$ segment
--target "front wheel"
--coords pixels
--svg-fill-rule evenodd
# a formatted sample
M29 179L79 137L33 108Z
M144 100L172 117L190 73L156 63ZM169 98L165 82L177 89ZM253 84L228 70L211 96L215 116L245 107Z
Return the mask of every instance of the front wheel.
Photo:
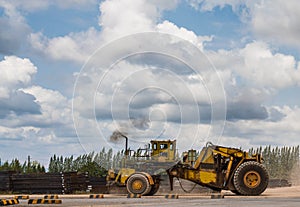
M237 192L238 193L242 195L251 195L249 196L259 195L264 192L268 185L269 177L266 168L261 164L255 161L249 161L240 165L237 169L234 174L233 180L234 186Z
M128 178L126 186L127 186L127 191L130 193L134 194L138 194L145 195L149 193L151 189L151 185L150 185L148 180L147 177L142 174L133 174Z

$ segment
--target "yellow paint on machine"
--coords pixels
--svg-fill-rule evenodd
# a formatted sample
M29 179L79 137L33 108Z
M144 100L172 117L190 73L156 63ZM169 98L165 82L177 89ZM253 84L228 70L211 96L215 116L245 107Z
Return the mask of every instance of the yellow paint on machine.
M215 172L211 171L195 171L189 170L191 171L186 171L186 173L187 173L185 177L187 178L187 179L200 181L205 184L208 183L216 183L217 177Z
M135 173L135 169L127 168L121 168L119 172L117 177L116 178L117 181L120 176L120 179L121 183L125 184L126 182L126 181L131 174Z
M151 175L145 172L141 172L141 174L145 175L148 179L150 185L154 185L154 183L153 179Z
M200 174L200 179L202 183L216 183L217 177L216 178L216 174L215 172L205 171L201 171Z

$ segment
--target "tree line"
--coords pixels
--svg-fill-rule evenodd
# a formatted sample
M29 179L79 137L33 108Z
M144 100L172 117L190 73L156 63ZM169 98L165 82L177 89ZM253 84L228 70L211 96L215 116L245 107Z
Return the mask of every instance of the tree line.
M123 156L123 152L118 151L116 154L113 154L113 150L109 149L108 151L103 147L101 151L97 153L93 152L86 154L81 155L75 158L73 156L67 157L53 155L50 159L48 170L50 172L68 172L73 171L84 172L88 172L92 176L106 176L107 172L107 169L118 169L120 165Z
M46 171L44 166L37 161L30 161L30 159L29 159L22 164L21 163L18 159L14 158L11 162L6 161L3 163L1 163L1 158L0 161L0 171L13 171L17 173L45 173Z
M77 157L72 156L66 157L54 155L50 158L49 164L47 172L51 173L64 172L88 172L90 176L106 176L107 172L107 169L120 169L121 164L124 154L121 150L114 154L112 149L107 150L103 147L100 152L93 152L81 155ZM272 148L270 145L265 147L260 147L256 149L252 148L249 150L249 154L261 153L263 157L265 165L271 178L289 179L291 171L296 167L299 167L300 162L299 157L299 146L289 147L278 147ZM2 164L0 159L0 171L14 171L20 173L42 173L46 172L45 167L36 161L30 161L30 159L22 164L18 159L14 159L10 162L7 161Z
M299 156L299 144L298 146L290 147L283 147L279 148L279 147L272 148L271 146L267 146L264 148L260 147L256 149L252 148L249 150L249 154L254 154L256 153L261 154L264 160L264 164L266 167L268 171L271 178L275 178L288 179L290 178L290 174L297 166L298 168L300 163Z

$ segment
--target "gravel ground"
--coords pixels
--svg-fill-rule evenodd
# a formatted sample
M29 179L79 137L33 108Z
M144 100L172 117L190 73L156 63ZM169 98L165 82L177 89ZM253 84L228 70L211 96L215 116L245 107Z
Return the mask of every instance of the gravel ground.
M20 207L27 206L42 207L46 206L69 207L87 207L110 206L120 206L124 207L141 206L170 206L174 207L189 206L209 206L238 207L242 206L245 207L252 206L281 207L285 206L292 207L300 207L300 186L294 186L290 187L268 189L260 196L236 196L228 192L222 192L225 198L221 199L211 199L209 195L205 194L185 194L179 195L179 199L168 199L164 198L164 195L159 195L148 197L145 196L141 198L127 198L126 195L114 195L112 194L106 195L101 199L89 199L89 195L59 195L59 199L62 199L62 204L27 204L28 200L20 200L20 203L16 205L10 205ZM30 195L30 199L43 198L43 195ZM13 195L1 195L0 198L13 198Z

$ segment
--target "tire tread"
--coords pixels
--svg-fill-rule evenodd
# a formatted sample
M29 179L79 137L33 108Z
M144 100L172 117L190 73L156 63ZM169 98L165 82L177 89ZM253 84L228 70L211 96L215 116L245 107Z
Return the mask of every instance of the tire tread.
M142 174L136 173L134 174L133 174L128 178L126 186L127 188L128 193L137 194L145 195L149 193L151 190L151 186L149 182L147 177ZM141 179L146 185L146 187L144 191L142 192L133 192L130 188L129 186L132 180L134 180L135 179Z
M268 173L264 165L255 161L247 161L240 165L234 173L233 182L235 188L238 193L242 195L247 195L252 196L259 195L264 192L268 185L268 182L269 178ZM258 187L251 189L253 188L248 188L245 186L243 186L243 177L246 171L250 168L255 168L256 171L260 174L261 178L261 182Z

